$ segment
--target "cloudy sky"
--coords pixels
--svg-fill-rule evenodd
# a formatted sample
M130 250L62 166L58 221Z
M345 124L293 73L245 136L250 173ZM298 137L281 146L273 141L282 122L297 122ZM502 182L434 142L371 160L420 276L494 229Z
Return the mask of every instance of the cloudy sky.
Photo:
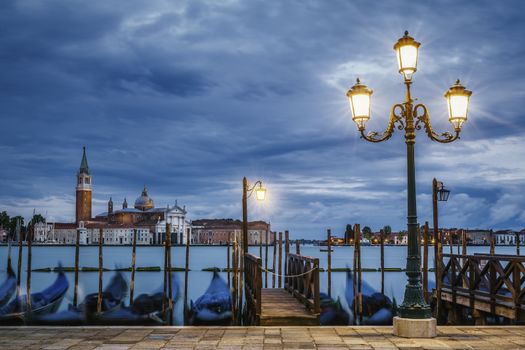
M82 146L86 146L94 184L93 213L103 212L110 195L118 207L125 197L132 203L146 183L157 207L177 202L188 207L189 218L241 218L241 177L263 180L268 189L268 201L261 205L250 199L250 219L269 220L275 230L289 229L293 237L320 237L328 227L340 235L347 223L359 223L376 230L386 225L403 230L406 216L406 154L401 131L386 143L372 144L360 139L351 117L345 93L358 76L374 91L370 129L384 129L391 104L403 101L404 90L392 47L406 29L421 43L418 70L414 77L413 94L429 108L434 127L440 131L449 130L443 94L458 77L473 93L469 115L460 141L444 145L430 141L422 131L417 135L416 154L419 222L431 219L431 178L441 179L452 192L449 201L441 205L441 224L454 228L525 228L525 92L524 3L520 1L441 1L437 2L387 1L22 1L0 1L0 210L27 216L35 209L53 220L74 220L75 173L80 165Z

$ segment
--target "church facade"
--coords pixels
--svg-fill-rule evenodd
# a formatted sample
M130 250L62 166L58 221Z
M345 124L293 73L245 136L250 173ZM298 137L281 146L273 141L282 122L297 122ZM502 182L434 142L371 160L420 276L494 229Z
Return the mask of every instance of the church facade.
M92 178L88 164L85 147L84 148L80 168L76 175L76 207L74 223L45 223L39 231L37 241L41 243L52 243L75 244L78 238L81 244L99 244L99 237L102 236L103 244L120 245L132 244L134 232L137 232L137 244L161 244L165 243L167 227L173 244L179 244L186 243L187 238L192 236L192 225L186 218L187 212L185 206L181 207L176 202L174 206L160 207L155 207L154 201L149 195L145 185L142 192L136 199L132 208L128 207L127 199L124 198L121 209L114 210L113 201L111 197L107 204L107 211L93 217L92 212L93 185Z

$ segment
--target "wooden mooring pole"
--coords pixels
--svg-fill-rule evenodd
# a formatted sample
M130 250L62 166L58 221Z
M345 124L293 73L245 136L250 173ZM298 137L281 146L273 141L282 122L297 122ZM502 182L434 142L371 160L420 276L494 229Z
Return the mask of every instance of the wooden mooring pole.
M185 260L185 282L184 298L185 296L184 304L186 308L187 310L188 289L189 266L190 244L191 234L188 232L186 232L186 237ZM172 324L173 320L173 305L170 311L170 325ZM173 303L172 299L171 288L170 289L170 301L171 305ZM171 275L171 263L170 265L170 277ZM186 310L185 315L188 315L188 311ZM171 276L170 278L170 286L171 284ZM170 260L171 258L171 252L170 254Z
M232 266L233 270L232 283L232 302L233 324L237 325L237 314L238 284L238 258L237 254L238 248L236 232L234 230L234 237L232 247Z
M277 241L275 236L275 232L274 234L273 247L273 251L272 270L272 288L275 288L275 284L276 276L275 277L276 269L276 259Z
M284 275L287 276L288 274L288 255L290 251L289 232L288 230L285 230L285 246L284 265ZM288 280L286 276L284 281L285 285L288 283Z
M265 239L265 280L265 287L268 288L268 243L270 234L270 230L268 229L266 230Z
M162 307L163 313L166 313L167 305L167 287L168 281L167 283L168 267L168 237L169 233L168 230L169 228L167 224L166 226L166 230L164 242L164 251L163 282L163 290Z
M380 259L381 279L381 294L384 294L384 247L384 234L385 236L384 230L380 230Z
M278 288L282 288L282 249L283 237L282 232L279 232L279 242L278 261Z
M465 230L462 229L462 255L467 255L467 235L465 231Z
M78 228L76 231L75 258L74 273L74 291L73 302L73 306L77 307L78 297L78 280L79 274L79 251L80 235L80 231Z
M102 304L103 282L103 229L99 227L99 235L98 240L99 238L98 247L98 285L97 306L97 311L99 314L102 310Z
M243 292L244 288L245 268L244 260L246 255L244 255L245 251L244 247L249 247L249 242L244 243L244 235L241 234L239 239L240 245L239 253L240 259L240 267L239 274L240 276L239 281L238 308L238 316L237 314L238 325L242 325L243 298L244 298Z
M296 254L299 255L301 254L300 246L300 242L297 238L295 242L296 244Z
M520 233L518 232L517 231L515 236L516 244L516 255L519 256L520 256Z
M327 285L328 291L328 296L331 297L331 284L332 286L331 279L331 230L327 228L327 274L328 282L327 280L328 287Z
M361 237L360 224L356 224L356 231L358 239L357 241L358 255L357 265L358 271L358 300L359 324L363 324L363 316L362 293L362 277L361 254Z
M17 262L17 273L16 296L17 300L20 296L21 292L21 281L22 265L23 245L23 241L21 231L21 226L20 219L17 219L17 223L16 230L19 243L19 248Z
M230 271L230 250L231 236L231 232L228 232L227 251L227 281L229 290L231 288Z
M424 243L423 252L423 295L425 299L428 303L429 300L428 281L428 270L429 266L428 261L428 244L429 228L428 221L426 221L424 226L423 235L423 245Z
M136 270L136 247L137 233L137 229L133 230L132 252L132 261L131 272L130 293L130 299L129 303L130 307L133 304L134 296L135 272Z
M356 232L357 225L354 225L354 244L353 257L352 276L353 304L352 306L353 320L354 325L357 325L358 314L358 310L357 306L358 302L357 297L357 258L358 254L357 247L357 242L358 240Z
M27 239L27 248L28 252L27 259L27 269L26 292L26 309L28 318L31 319L31 309L32 311L31 304L31 279L32 257L32 242L34 231L34 224L32 220L28 226Z

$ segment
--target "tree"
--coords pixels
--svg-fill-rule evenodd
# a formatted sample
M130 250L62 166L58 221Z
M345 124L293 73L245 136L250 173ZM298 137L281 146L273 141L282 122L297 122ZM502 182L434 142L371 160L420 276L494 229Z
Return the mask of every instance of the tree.
M40 222L45 222L45 218L40 214L35 214L31 220L30 222L32 226L33 225Z
M4 228L5 229L9 229L10 225L10 218L6 211L4 211L0 213L0 227Z
M391 234L392 232L391 226L387 225L386 227L385 225L383 230L385 235L387 236Z
M349 245L350 239L353 239L354 233L353 229L351 224L347 224L346 226L345 235L345 243Z
M367 240L370 240L372 235L372 231L370 227L366 226L365 226L362 231L364 236Z
M24 218L21 216L10 217L9 230L11 237L13 237L17 239L19 239L19 237L16 237L17 223L19 220L20 222L20 233L23 239L24 235L23 236L24 231Z

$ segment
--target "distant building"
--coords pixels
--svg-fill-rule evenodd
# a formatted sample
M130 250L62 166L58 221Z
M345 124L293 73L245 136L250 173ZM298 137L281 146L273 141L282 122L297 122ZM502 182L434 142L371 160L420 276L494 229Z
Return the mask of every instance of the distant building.
M497 231L493 233L495 238L495 244L500 245L516 245L516 240L519 235L520 243L520 244L524 244L525 242L525 237L521 233L510 230L500 230L502 231Z
M234 237L239 237L242 232L242 223L240 220L226 219L200 219L192 221L193 229L193 242L199 244L227 244L229 237L233 242ZM253 245L266 244L266 240L268 239L268 244L273 244L275 237L275 233L271 231L270 226L271 225L263 221L254 221L248 223L248 244Z
M35 228L35 242L44 243L56 243L75 244L78 236L81 244L98 244L101 229L104 244L132 244L134 231L137 230L137 244L161 244L165 241L167 224L169 224L172 244L187 242L186 238L191 236L191 224L186 218L187 211L185 207L180 207L177 203L171 207L160 208L156 207L145 186L141 194L135 201L133 208L128 208L128 204L125 198L122 204L122 209L114 210L112 198L108 200L107 211L92 218L92 177L88 164L85 147L84 147L80 167L77 173L76 190L76 210L74 223L39 223Z
M9 238L9 231L6 229L2 227L0 227L0 242L3 243L7 242Z

